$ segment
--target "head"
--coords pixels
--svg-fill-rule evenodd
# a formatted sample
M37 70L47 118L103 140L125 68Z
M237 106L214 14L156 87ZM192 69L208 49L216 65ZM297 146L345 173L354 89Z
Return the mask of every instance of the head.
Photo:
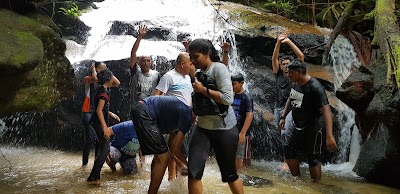
M184 75L194 75L195 68L193 64L190 60L190 58L189 53L183 52L179 54L176 61L176 65L175 70Z
M289 63L288 68L288 76L291 81L295 81L296 82L301 78L307 73L305 63L297 59L296 59Z
M142 73L148 73L150 70L152 62L152 60L150 56L140 56L138 62L138 64L141 69Z
M281 70L283 71L284 75L287 75L288 71L287 66L293 59L293 57L292 56L284 55L285 56L281 56L279 59L279 65Z
M112 79L113 75L111 71L108 69L104 69L97 74L98 79L98 83L99 85L103 85L109 83L111 86L112 82Z
M231 79L234 93L239 93L243 90L244 78L242 74L241 73L231 76Z
M98 73L103 70L106 69L107 69L107 67L105 63L103 62L95 62L94 64L96 72Z
M221 61L216 50L212 43L209 40L200 38L192 41L189 46L189 51L190 59L193 64L197 69L201 69L205 70L206 69L210 66L212 62L217 62Z

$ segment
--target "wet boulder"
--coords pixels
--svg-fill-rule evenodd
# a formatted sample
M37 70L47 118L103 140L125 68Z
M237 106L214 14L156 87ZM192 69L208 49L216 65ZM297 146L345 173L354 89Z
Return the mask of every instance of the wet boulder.
M72 96L73 92L73 84L74 74L73 69L68 60L64 55L66 48L64 41L61 38L56 26L50 21L39 14L31 14L29 18L11 11L5 10L0 10L0 31L2 34L0 39L2 48L8 48L0 50L0 63L1 73L0 80L1 84L0 89L0 115L6 115L14 112L33 111L44 111L54 106L63 98Z

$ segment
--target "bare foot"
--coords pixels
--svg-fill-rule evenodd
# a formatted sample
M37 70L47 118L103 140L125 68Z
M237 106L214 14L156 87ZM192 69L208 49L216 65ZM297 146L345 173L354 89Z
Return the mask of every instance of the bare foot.
M289 168L287 163L285 161L280 168L281 170L285 172L289 172Z
M100 180L94 180L92 181L87 181L87 184L91 185L95 185L100 186Z

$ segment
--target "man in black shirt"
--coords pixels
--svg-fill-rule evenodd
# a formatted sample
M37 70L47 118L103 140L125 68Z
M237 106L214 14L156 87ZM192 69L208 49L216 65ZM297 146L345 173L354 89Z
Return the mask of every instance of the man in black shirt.
M291 109L295 128L291 136L288 140L288 144L285 148L285 159L293 176L300 176L299 161L296 154L299 152L306 154L310 170L311 178L314 182L318 182L321 178L321 165L319 159L322 149L323 135L325 132L322 128L326 128L326 143L327 149L331 152L337 148L335 140L332 131L333 124L332 119L332 115L326 94L324 89L318 80L306 73L306 68L303 62L297 59L288 64L288 76L291 81L295 82L293 85L283 113L281 116L279 125L282 127L285 123L285 118Z

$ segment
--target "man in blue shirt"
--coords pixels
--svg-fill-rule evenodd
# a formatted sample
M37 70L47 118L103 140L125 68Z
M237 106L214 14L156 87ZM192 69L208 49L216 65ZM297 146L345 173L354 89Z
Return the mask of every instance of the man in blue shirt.
M191 108L177 98L172 96L151 96L144 99L133 108L131 112L132 119L135 126L141 149L143 155L148 155L155 154L151 166L151 180L148 193L157 193L171 156L175 161L182 174L187 174L187 163L186 158L181 148L185 135L190 128L192 121L192 115ZM163 136L165 133L170 135L167 145Z

